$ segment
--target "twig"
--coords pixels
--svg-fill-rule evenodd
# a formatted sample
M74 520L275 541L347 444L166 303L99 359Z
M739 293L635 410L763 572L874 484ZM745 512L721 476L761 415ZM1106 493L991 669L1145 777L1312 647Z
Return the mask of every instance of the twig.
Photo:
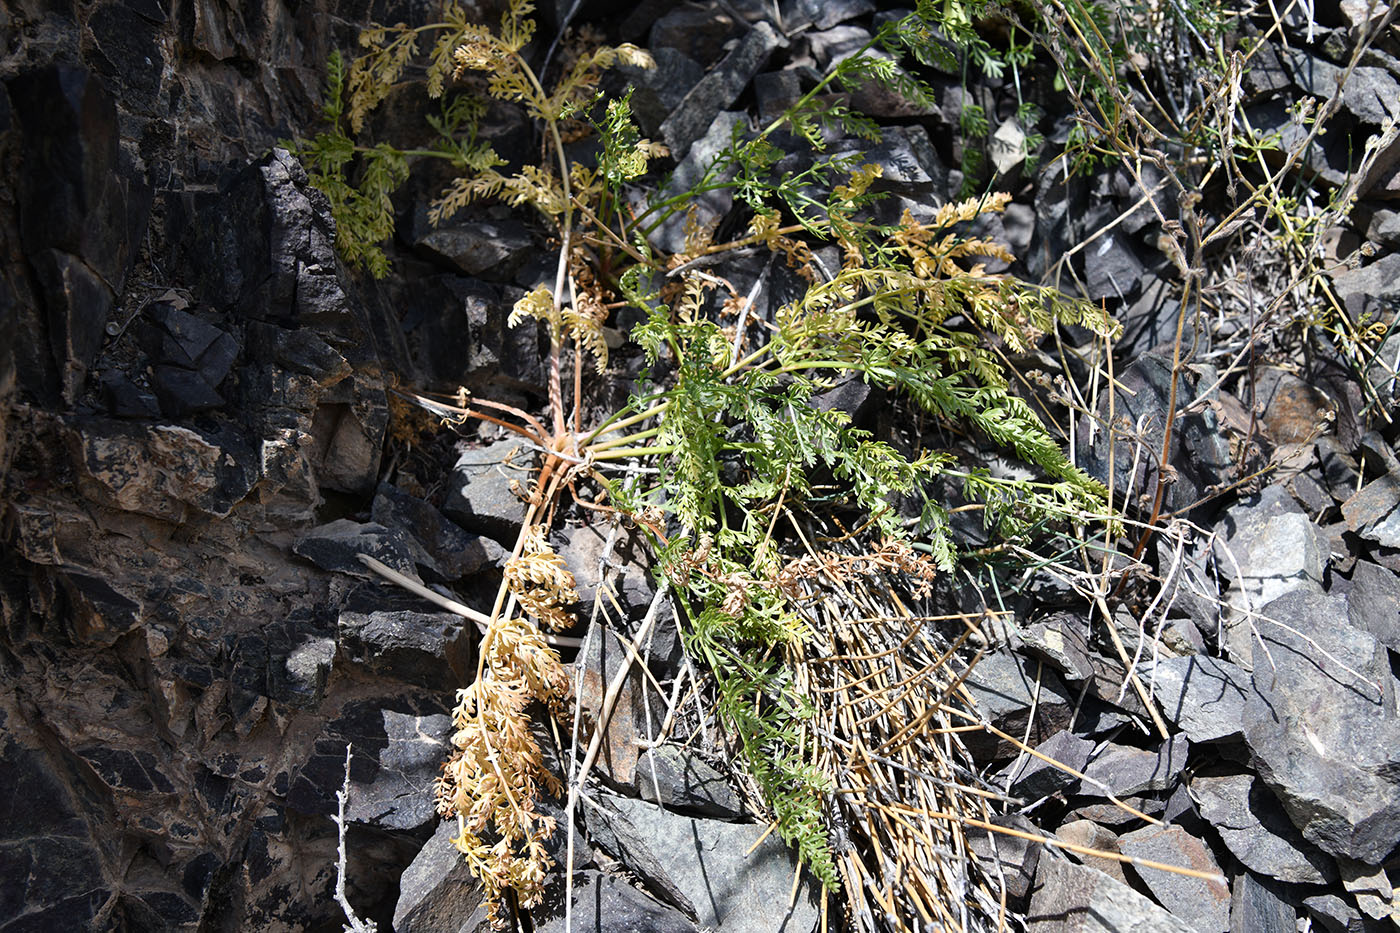
M345 915L348 922L344 929L348 933L377 933L377 924L371 920L360 920L348 900L345 889L346 885L347 855L345 811L349 794L350 771L352 748L352 744L347 743L343 786L337 791L338 813L332 819L336 823L338 831L338 853L335 898Z

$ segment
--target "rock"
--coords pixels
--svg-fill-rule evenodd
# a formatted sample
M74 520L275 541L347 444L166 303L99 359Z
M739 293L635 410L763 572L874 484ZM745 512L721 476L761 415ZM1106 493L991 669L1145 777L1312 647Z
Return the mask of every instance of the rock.
M1141 280L1144 276L1144 267L1127 238L1117 231L1110 231L1088 245L1085 251L1086 297L1093 301L1109 298L1130 299L1139 293Z
M1400 333L1392 333L1381 346L1375 358L1366 369L1367 380L1382 400L1393 401L1400 398Z
M988 144L988 151L999 178L1009 178L1015 175L1026 162L1027 154L1026 135L1017 120L1013 117L1002 122L993 134Z
M341 654L349 664L364 672L449 693L470 682L475 676L475 645L478 637L476 627L471 622L404 591L368 584L356 588L347 598L339 614L337 640Z
M1254 693L1245 707L1245 736L1261 776L1276 793L1304 837L1331 853L1378 865L1400 838L1400 768L1395 767L1395 749L1400 748L1400 720L1394 712L1395 690L1386 651L1374 638L1348 624L1345 599L1299 589L1263 607L1262 617L1286 622L1289 627L1261 622L1254 650Z
M656 20L651 28L648 46L651 50L668 49L681 53L704 69L720 61L725 54L726 46L745 35L746 25L737 19L720 3L712 2L674 6Z
M772 52L785 42L780 35L764 21L753 26L736 47L687 93L675 110L661 125L660 133L674 157L680 158L711 127L721 111L730 106L767 61Z
M1031 933L1119 933L1130 930L1153 931L1157 933L1192 933L1193 929L1124 884L1093 868L1074 864L1063 859L1046 857L1041 860L1027 918L1027 930Z
M223 519L252 491L259 478L259 458L246 438L231 427L197 428L160 424L133 424L94 418L74 418L65 423L65 438L80 487L87 498L108 507L178 522L188 515L200 514Z
M1382 68L1357 66L1344 76L1343 69L1321 58L1297 49L1282 53L1297 83L1307 93L1324 101L1341 89L1343 106L1363 123L1379 126L1389 118L1400 117L1400 82Z
M1095 822L1087 819L1075 819L1064 824L1055 831L1055 837L1066 843L1107 853L1119 853L1118 835ZM1073 859L1086 866L1097 870L1126 885L1127 879L1121 861L1103 856L1097 856L1071 850L1067 853Z
M793 907L789 907L795 868L794 856L774 833L752 848L762 831L760 826L696 819L675 814L639 800L612 797L607 800L634 828L673 883L696 909L698 926L736 933L766 933L780 929L797 933L809 933L816 928L819 913L815 898L815 883L804 874Z
M1261 933L1296 933L1299 918L1293 908L1273 891L1273 885L1267 884L1252 872L1246 871L1235 877L1232 883L1231 929L1257 931Z
M1388 933L1392 926L1368 922L1354 906L1348 903L1336 894L1325 893L1311 896L1303 899L1303 905L1315 926L1330 933Z
M1074 775L1038 757L1023 755L1010 767L999 773L994 780L997 785L1007 788L1009 793L1030 801L1038 800L1055 793L1078 780ZM1093 741L1063 731L1057 733L1036 747L1038 753L1076 771L1083 770L1095 745Z
M1015 909L1023 910L1028 898L1042 851L1041 844L1016 836L974 827L968 827L966 834L968 851L980 859L992 862L991 875L1004 881L1009 904ZM1042 831L1022 815L1015 814L1008 816L993 816L991 823L1038 836L1043 835Z
M1381 209L1372 214L1366 233L1367 240L1394 249L1400 246L1400 211Z
M1025 736L1033 747L1068 726L1073 701L1067 689L1048 665L999 651L984 657L966 677L965 684L981 715L1001 730L1020 739ZM989 733L969 732L962 735L965 745L976 758L986 760L1014 757L1021 752L1016 746Z
M309 560L325 571L346 574L376 581L383 580L358 559L360 554L372 557L394 570L411 578L416 578L410 548L400 533L374 523L360 523L345 519L338 519L330 523L313 528L297 539L291 548L294 553Z
M649 722L643 692L650 689L636 664L630 664L629 655L617 637L603 623L594 623L585 638L584 649L575 664L583 667L577 702L585 722L597 723L607 689L619 670L627 666L629 671L615 704L595 766L617 786L628 787L641 780L636 773L640 751L639 741L651 738L659 722L658 702L663 708L665 703L658 698L652 705L652 713L657 722Z
M806 38L811 57L821 69L828 71L831 67L853 54L867 44L872 38L871 32L864 27L852 25L838 25L831 28L806 33Z
M790 34L804 27L827 30L849 20L874 12L876 7L872 0L784 0L781 6L782 22Z
M37 276L45 308L45 324L52 361L46 372L23 374L32 387L62 388L67 400L73 401L104 340L107 320L145 234L151 203L150 191L122 164L117 107L101 82L85 70L65 65L51 65L10 78L7 85L19 127L20 168L16 188L21 242Z
M510 488L513 479L525 490L529 489L531 478L527 468L533 461L533 455L522 451L520 443L506 438L482 448L463 448L450 478L448 495L443 507L443 512L466 530L491 537L509 550L513 548L519 535L526 508L522 501Z
M1394 652L1400 652L1400 575L1378 565L1363 560L1358 561L1353 571L1350 590L1347 594L1348 621L1359 630L1368 633Z
M704 135L692 143L659 195L664 198L688 192L698 185L717 158L733 141L736 128L747 124L746 114L734 111L725 111L716 115ZM733 202L733 191L725 185L714 190L688 197L687 210L695 210L695 221L703 226L716 223L730 210ZM687 221L682 212L665 220L648 237L650 244L669 255L685 250L685 230ZM713 180L721 182L733 179L733 169L725 169Z
M635 827L612 805L605 803L611 798L606 793L599 795L600 803L581 795L582 811L589 842L617 861L632 875L639 879L658 900L675 907L688 917L694 919L697 915L696 908L665 871Z
M373 522L400 531L415 564L437 580L447 582L462 579L500 562L507 552L492 539L467 533L430 504L414 497L387 483L381 483L374 498L371 515Z
M489 928L481 885L472 875L463 856L451 842L458 830L454 821L440 823L434 833L399 879L400 893L393 913L393 929L399 933L475 933Z
M874 164L881 166L883 174L871 184L874 190L892 191L911 196L933 193L940 195L947 190L948 170L941 162L926 129L919 126L904 127L890 126L881 129L881 141L873 146L863 142L861 148L835 152L834 157L857 156L859 165Z
M436 821L436 811L431 786L452 749L449 741L452 728L451 717L441 714L421 716L383 710L383 730L387 744L377 752L377 768L370 780L352 780L346 813L347 819L389 829L406 831L415 830Z
M451 219L434 226L428 221L426 209L420 207L416 212L411 237L412 246L425 257L469 276L476 276L492 281L509 283L535 250L534 242L527 228L517 220L479 220Z
M12 791L0 809L0 903L9 918L21 918L35 929L81 929L98 922L98 913L114 894L103 878L102 855L61 772L55 769L43 751L23 745L9 722L0 740L0 762Z
M1089 796L1105 796L1110 793L1119 798L1150 791L1168 790L1175 785L1185 765L1189 750L1189 742L1185 736L1178 734L1154 751L1110 744L1086 765L1083 771L1085 778L1077 789L1077 793Z
M1161 870L1134 866L1154 897L1175 916L1201 933L1225 933L1229 930L1231 894L1223 879L1213 880L1185 876ZM1180 827L1174 826L1148 826L1119 837L1119 849L1125 855L1171 865L1219 874L1220 868L1204 844Z
M324 816L337 811L336 793L344 785L346 744L353 746L350 772L351 794L346 818L398 830L415 830L436 819L431 787L450 749L448 743L451 722L436 696L405 691L395 698L355 700L344 705L339 716L323 723L310 748L300 752L306 758L290 779L286 795L286 805L303 814Z
M634 117L642 131L649 137L657 137L663 122L677 109L684 98L704 77L706 68L680 50L652 44L651 51L656 67L623 66L616 70L633 90L631 105ZM755 84L757 88L763 75L759 75Z
M1175 339L1177 319L1180 308L1179 287L1153 270L1144 267L1140 277L1138 295L1123 307L1116 316L1125 329L1116 346L1125 354L1124 359L1132 359L1156 347L1172 345Z
M1383 314L1385 306L1400 297L1400 253L1391 252L1359 268L1345 268L1332 274L1334 291L1349 313L1355 320L1369 311L1373 317ZM1384 356L1379 359L1385 361L1393 369L1395 356Z
M1248 695L1253 690L1248 671L1229 662L1202 655L1160 659L1142 679L1151 691L1163 715L1184 732L1192 742L1201 743L1239 740L1243 738L1242 719Z
M1336 879L1336 870L1331 859L1305 840L1284 814L1266 786L1249 774L1215 776L1198 775L1191 780L1190 789L1199 806L1202 817L1215 826L1227 848L1245 866L1265 876L1289 883L1327 883Z
M1114 394L1114 420L1121 425L1115 431L1113 488L1116 496L1131 495L1150 506L1154 495L1167 406L1171 397L1172 367L1170 347L1151 352L1136 359L1118 378L1123 387ZM1213 473L1203 476L1195 458L1185 451L1181 431L1173 431L1173 448L1167 461L1176 473L1163 495L1163 507L1167 509L1185 508L1200 499L1204 488L1215 481ZM1091 430L1086 419L1079 434L1078 447L1080 466L1101 482L1108 480L1109 450L1108 439L1100 426ZM1176 397L1178 408L1185 407L1195 396L1197 380L1194 372L1187 368L1178 375ZM1121 426L1125 424L1145 426L1140 435L1142 447L1135 443L1135 432ZM1108 398L1100 401L1099 416L1107 420Z
M1276 367L1261 367L1253 387L1253 405L1269 438L1277 444L1309 443L1336 414L1337 403L1316 387L1288 372Z
M624 615L623 621L639 621L648 610L656 593L651 568L655 565L649 545L637 531L618 527L615 532L603 525L586 525L564 529L565 542L555 548L574 574L580 595L579 612L581 618L591 618L598 592L600 565L606 566L610 597L605 596L604 608L620 607Z
M640 798L681 813L702 817L730 820L744 820L750 815L723 775L686 748L671 744L649 747L640 757L635 769L632 787Z
M1349 530L1384 547L1400 547L1400 476L1387 474L1367 484L1353 496L1342 504L1342 513Z
M697 933L696 925L676 910L655 901L618 877L593 870L585 870L574 874L571 926L566 926L562 905L548 903L530 911L533 927L539 933L570 933L574 931L597 933L605 931L631 931L651 933Z
M753 81L760 123L765 126L780 118L782 114L802 97L801 80L797 72L790 70L774 71L757 74Z
M1233 590L1226 596L1230 606L1238 612L1256 611L1268 602L1295 590L1320 591L1323 578L1324 555L1317 531L1283 487L1276 486L1229 509L1223 524L1224 535L1217 537L1214 551L1218 570L1233 581Z
M1344 858L1337 860L1344 889L1353 895L1362 913L1375 920L1390 920L1400 924L1400 917L1394 901L1395 890L1389 879L1385 868L1370 866Z

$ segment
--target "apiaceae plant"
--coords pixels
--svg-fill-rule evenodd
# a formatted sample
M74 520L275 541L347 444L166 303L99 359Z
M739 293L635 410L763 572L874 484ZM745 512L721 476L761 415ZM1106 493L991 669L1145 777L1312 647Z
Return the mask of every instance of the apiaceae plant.
M378 274L387 268L376 245L392 215L387 198L405 163L379 147L357 150L348 140L412 59L419 36L437 31L428 66L428 93L446 95L449 80L472 71L487 74L489 95L522 105L541 128L548 158L507 176L497 155L471 135L455 137L470 115L462 104L449 106L438 150L462 171L433 208L438 219L481 197L534 207L557 238L559 261L553 287L539 286L517 302L510 322L543 321L550 338L548 414L542 419L491 400L459 395L455 405L420 399L441 415L490 421L518 434L542 452L523 524L483 639L477 679L458 694L452 756L437 787L440 813L459 822L455 843L485 887L496 916L508 891L527 907L539 900L549 860L543 843L554 826L535 806L542 788L557 793L525 714L532 698L559 713L568 706L568 680L540 628L569 626L575 582L546 536L566 491L585 508L621 513L648 534L683 612L687 650L712 674L719 712L775 815L777 830L825 885L839 885L823 812L828 779L806 756L802 735L808 707L788 663L808 633L793 606L812 563L793 550L780 518L794 509L843 510L883 566L921 582L951 570L958 558L946 504L932 494L934 481L958 483L998 533L1012 538L1045 521L1073 524L1104 512L1105 490L1071 464L1030 406L1010 390L995 348L1021 352L1063 322L1107 333L1112 325L1098 308L987 270L978 257L1014 258L1000 245L964 232L980 214L1004 210L1009 198L998 193L945 205L928 218L880 226L867 216L880 166L818 155L806 171L778 173L774 134L782 128L817 150L825 124L875 136L869 121L822 97L831 87L879 80L906 94L929 93L879 49L934 56L938 13L930 3L880 30L867 48L843 61L779 119L755 132L740 132L691 191L644 195L641 187L662 147L639 136L625 98L595 99L600 72L616 64L648 65L646 53L629 46L574 49L550 92L524 54L533 33L530 0L510 0L498 31L467 23L456 3L434 27L373 27L362 39L368 51L347 68L333 62L325 111L335 129L300 147L336 208L343 253ZM852 423L849 413L817 404L818 393L850 379L891 394L936 423L986 439L1032 467L1035 479L1009 479L965 466L946 450L900 447ZM601 375L608 362L602 324L622 304L646 315L631 334L659 377L639 388L626 410L585 426L582 386L588 360ZM751 298L697 262L757 245L802 272L809 285L770 320L753 322ZM713 229L690 218L683 252L667 257L647 237L668 217L687 214L691 196L728 187L750 215L748 235L716 244ZM602 148L592 164L568 160L563 141L567 123L599 133ZM614 469L627 460L656 467L652 484L626 488ZM834 271L816 262L811 245L823 241L839 246L841 263ZM736 321L726 328L711 309L717 296ZM358 187L345 179L357 151L363 177ZM561 374L572 363L571 392Z

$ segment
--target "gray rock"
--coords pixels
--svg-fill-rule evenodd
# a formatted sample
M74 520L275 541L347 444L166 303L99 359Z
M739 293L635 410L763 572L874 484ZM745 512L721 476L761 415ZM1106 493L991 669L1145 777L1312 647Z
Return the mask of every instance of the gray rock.
M765 126L777 119L802 97L801 80L797 72L790 70L766 72L756 76L753 83L758 106L759 122Z
M988 150L999 179L1009 179L1019 173L1027 158L1026 135L1016 118L1008 118L997 127L988 143Z
M1027 928L1030 933L1139 933L1193 933L1193 929L1126 885L1095 869L1057 858L1041 858L1027 920Z
M736 128L747 123L747 116L741 112L727 111L717 114L703 136L693 142L672 174L670 181L662 190L661 197L669 197L691 191L705 176L709 168L733 140ZM734 200L731 188L722 186L714 190L690 197L686 208L695 210L696 221L702 225L714 223L728 212ZM664 220L648 238L657 249L669 254L681 252L685 246L686 212L682 211ZM726 169L717 174L715 181L723 181L733 177L733 169Z
M457 831L456 822L441 822L433 835L399 878L400 891L393 915L393 929L398 933L476 933L489 928L482 886L472 875L462 855L451 842Z
M1260 610L1266 603L1295 590L1321 592L1325 554L1317 530L1283 487L1268 487L1263 493L1228 510L1223 526L1225 535L1217 537L1214 550L1218 572L1232 580L1232 588L1225 598L1236 615ZM1252 663L1248 652L1233 657L1238 664Z
M1384 858L1400 838L1400 722L1394 711L1394 687L1386 651L1373 637L1349 625L1345 599L1298 590L1268 604L1261 615L1288 624L1293 630L1262 622L1255 648L1253 677L1255 690L1246 707L1245 736L1262 777L1276 793L1305 838L1329 852L1374 864Z
M1197 776L1190 782L1190 789L1198 804L1201 816L1215 827L1230 852L1246 867L1265 876L1289 883L1327 883L1336 879L1336 869L1330 858L1306 841L1288 819L1277 800L1265 786L1250 774L1213 776Z
M1231 929L1261 933L1295 933L1298 928L1298 917L1293 908L1273 891L1273 887L1263 882L1254 873L1246 871L1232 880Z
M474 678L477 630L471 622L407 592L370 584L356 588L347 598L339 614L337 640L342 657L359 671L450 693Z
M602 794L597 802L587 797L581 797L582 814L589 842L617 861L643 884L658 900L675 907L692 920L697 916L695 907L662 867L646 841L613 804L605 803L612 799L610 795Z
M1163 431L1172 385L1170 348L1166 347L1139 357L1118 376L1122 387L1115 393L1114 408L1115 422L1126 419L1128 423L1146 425L1140 436L1147 449L1160 453L1163 441ZM1117 496L1128 494L1151 501L1155 489L1158 455L1142 456L1134 439L1123 434L1115 432L1113 487ZM1205 486L1214 481L1210 476L1201 477L1199 467L1184 445L1181 432L1173 431L1173 448L1167 461L1177 474L1163 494L1164 507L1171 509L1185 508L1199 499ZM1108 480L1109 444L1105 432L1097 426L1092 431L1086 418L1079 436L1079 462L1086 471L1101 481ZM1179 409L1194 399L1198 382L1195 373L1187 369L1178 377L1176 399ZM1106 420L1108 413L1108 400L1105 394L1100 403L1099 415ZM1043 218L1039 230L1046 226Z
M225 518L252 492L259 480L260 458L250 440L230 426L203 426L199 428L160 424L131 424L103 419L75 417L66 421L61 435L77 473L77 482L85 496L107 507L177 522L196 515Z
M609 801L632 824L674 884L696 908L699 926L734 933L810 933L817 925L816 883L804 874L794 905L789 908L796 858L773 833L749 853L762 828L751 824L736 824L681 816L639 800L620 798Z
M1033 624L1021 634L1022 649L1044 660L1071 684L1081 683L1093 676L1092 650L1089 643L1089 623L1086 618L1071 612L1056 612Z
M1388 924L1375 923L1362 916L1358 909L1336 894L1325 893L1311 896L1303 899L1303 905L1315 928L1320 928L1328 933L1388 933L1395 928Z
M448 753L451 723L434 694L409 693L410 688L401 688L400 695L389 698L357 700L345 704L336 718L324 721L309 749L303 749L304 763L290 776L286 804L302 814L323 816L336 812L336 794L344 784L346 745L352 746L347 819L383 828L408 831L425 828L436 819L431 788Z
M653 44L651 51L655 64L654 68L624 66L618 70L633 89L631 106L638 125L648 137L657 137L662 124L676 109L687 93L701 81L705 74L705 67L680 50Z
M1358 317L1368 311L1375 315L1383 311L1387 304L1400 296L1400 253L1390 252L1367 264L1355 269L1345 268L1332 274L1333 284L1337 296L1346 306L1349 313ZM1393 367L1395 356L1386 356L1385 360Z
M941 193L947 189L948 170L941 162L926 130L920 126L903 127L893 126L881 128L881 141L873 146L864 143L861 149L836 152L835 157L858 156L858 164L876 164L881 166L883 174L871 186L878 190L892 191L913 196L933 192Z
M871 32L864 27L852 25L837 25L827 29L807 33L806 38L811 56L820 68L826 70L853 54L871 40Z
M1194 742L1200 743L1238 740L1243 738L1242 718L1248 693L1253 691L1249 673L1239 666L1203 654L1159 660L1142 679L1151 691L1162 713Z
M1005 881L1008 903L1013 909L1023 909L1027 901L1042 851L1041 844L1019 837L970 826L966 832L968 849L974 855L993 864L990 874ZM1042 831L1022 815L992 817L995 824L1034 835L1042 835Z
M371 517L374 522L402 532L414 563L440 581L449 582L474 574L486 567L495 565L506 555L504 549L492 539L467 533L430 504L412 496L387 483L381 483L373 501Z
M1024 754L1016 763L999 773L994 780L998 786L1007 787L1009 793L1028 800L1037 800L1055 793L1079 780L1074 775L1038 757ZM1067 732L1058 732L1036 747L1037 752L1076 771L1082 772L1096 743Z
M531 478L527 467L533 463L533 454L523 450L520 443L507 438L484 447L463 449L449 479L449 492L443 507L443 512L466 530L491 537L509 550L513 548L519 535L526 508L522 501L510 488L513 479L527 492Z
M1400 548L1400 476L1387 474L1370 482L1342 505L1342 512L1349 530L1384 547Z
M785 42L780 35L764 21L753 27L733 50L687 93L675 110L661 125L660 133L675 158L687 153L693 143L704 136L721 111L732 104L757 73L763 68L772 52Z
M412 578L416 576L410 547L400 533L375 523L361 523L346 519L338 519L330 523L313 528L296 540L292 547L293 553L305 558L324 570L374 580L381 580L357 558L362 554L374 558L392 569Z
M1029 742L1033 747L1068 726L1073 702L1068 690L1050 667L1034 660L1003 652L985 656L966 677L965 684L981 715L1003 731L1018 738L1029 735ZM1016 746L989 733L969 732L963 735L963 741L971 753L980 759L1012 758L1020 752Z
M1367 228L1366 236L1369 240L1392 249L1400 248L1400 211L1382 209L1377 211L1372 215Z
M1389 118L1400 117L1400 83L1384 69L1366 66L1356 67L1344 78L1343 69L1321 58L1296 49L1282 53L1296 81L1308 94L1326 100L1341 89L1343 106L1364 123L1380 126Z
M784 0L781 6L783 23L790 34L803 27L810 27L819 30L827 30L848 20L873 12L877 8L871 0Z
M1400 652L1400 575L1376 564L1364 560L1358 561L1353 571L1350 590L1347 595L1348 621L1358 629L1370 634L1393 651Z
M640 757L636 766L632 785L638 796L647 801L660 804L676 811L696 816L740 821L748 816L746 809L723 775L686 748L671 744L649 747Z
M541 933L674 933L697 933L698 927L678 911L655 901L620 878L594 870L585 870L574 874L571 925L566 925L562 903L551 903L548 897L545 904L530 911L533 929Z
M1105 796L1108 792L1119 798L1149 791L1169 790L1176 783L1185 765L1189 750L1189 741L1185 735L1177 734L1154 751L1110 744L1082 770L1085 776L1076 792L1088 796Z
M500 282L509 282L534 251L535 246L527 228L517 220L447 220L435 227L426 220L426 209L420 208L413 229L412 244L419 253L463 274Z
M450 744L451 718L442 714L422 716L383 710L384 747L378 749L373 776L367 780L355 780L353 770L346 819L387 829L409 831L428 825L435 820L436 810L430 787L452 749Z
M673 6L655 21L651 28L648 47L654 50L667 49L678 51L699 64L703 70L720 61L729 43L745 35L746 24L736 19L722 3L709 0L706 2Z
M1366 371L1368 381L1383 401L1390 401L1400 399L1400 333L1392 333L1384 342Z
M1223 880L1208 880L1135 865L1138 874L1157 900L1175 916L1201 933L1226 933L1230 928L1231 892ZM1119 837L1119 848L1122 854L1151 861L1219 874L1219 866L1204 844L1177 825L1164 826L1148 826Z
M1094 301L1107 298L1130 299L1139 293L1144 267L1127 237L1115 231L1109 231L1087 247L1085 261L1086 285L1086 296Z
M1091 820L1082 818L1068 821L1055 831L1056 838L1066 843L1101 852L1119 854L1119 835ZM1100 871L1118 881L1127 884L1127 878L1121 861L1101 855L1091 855L1087 853L1067 850L1067 855L1074 861Z

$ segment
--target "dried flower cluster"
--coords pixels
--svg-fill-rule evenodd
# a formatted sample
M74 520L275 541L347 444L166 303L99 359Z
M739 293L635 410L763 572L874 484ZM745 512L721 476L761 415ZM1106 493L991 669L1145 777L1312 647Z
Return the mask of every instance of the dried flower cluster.
M552 865L544 844L555 830L554 820L536 809L541 785L551 794L563 795L562 783L544 767L541 747L531 731L527 707L538 698L557 714L564 713L570 694L569 681L556 652L548 645L537 624L522 616L499 617L488 629L481 646L482 656L478 680L458 694L453 716L453 752L435 786L438 811L445 818L457 818L460 830L452 842L463 854L472 873L483 882L493 923L501 927L509 918L501 910L505 891L515 891L523 907L534 906L542 897L545 874ZM514 595L531 615L555 630L573 622L564 607L578 599L573 576L544 540L543 528L535 525L526 532L521 555L508 563L505 575Z

